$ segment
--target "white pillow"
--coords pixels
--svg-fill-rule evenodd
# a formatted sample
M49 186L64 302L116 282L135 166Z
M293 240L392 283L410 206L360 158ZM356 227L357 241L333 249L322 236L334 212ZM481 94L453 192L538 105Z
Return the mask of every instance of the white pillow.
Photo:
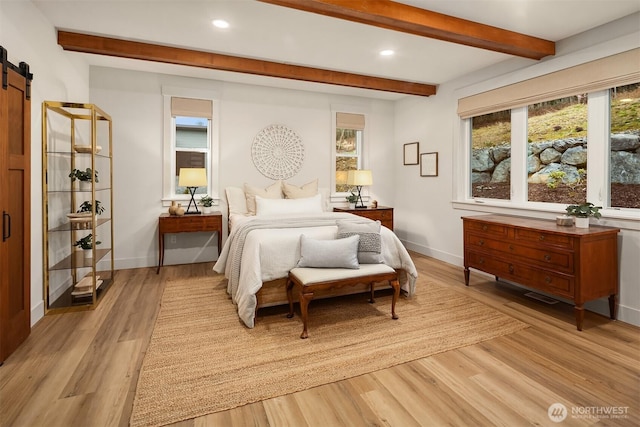
M301 249L301 257L296 267L331 268L342 268L359 269L359 265L357 256L359 236L355 235L346 238L327 240L319 240L310 238L303 234L300 239Z
M245 194L243 189L239 187L226 187L225 192L228 206L229 214L236 214L247 215L248 212L246 203L246 199Z
M256 215L256 205L255 196L258 195L263 198L276 199L282 199L282 185L280 179L268 187L264 189L256 187L251 186L245 183L244 186L244 191L246 200L246 204L247 210L250 215Z
M312 197L318 193L318 178L300 187L284 182L283 181L282 188L285 198L292 199Z
M322 213L323 211L321 197L320 193L310 198L289 199L273 199L263 198L257 195L255 196L256 208L256 216L269 215L279 215L307 213Z

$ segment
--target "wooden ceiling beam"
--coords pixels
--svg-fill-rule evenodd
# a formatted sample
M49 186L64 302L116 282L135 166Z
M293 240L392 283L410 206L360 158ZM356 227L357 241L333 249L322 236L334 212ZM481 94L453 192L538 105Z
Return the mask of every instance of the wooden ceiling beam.
M546 56L555 55L555 43L550 41L503 29L443 14L388 0L258 0L265 3L273 4L365 24L426 37L518 56L538 60Z
M429 96L436 94L436 86L428 84L396 80L377 77L295 65L248 58L135 41L131 41L81 33L58 30L58 44L66 50L71 51L150 61L242 73L328 84L422 96Z

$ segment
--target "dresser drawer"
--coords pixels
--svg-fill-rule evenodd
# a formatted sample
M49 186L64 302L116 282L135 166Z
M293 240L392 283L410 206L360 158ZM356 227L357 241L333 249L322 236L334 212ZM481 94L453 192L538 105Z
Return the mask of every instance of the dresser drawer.
M464 227L465 231L473 231L483 233L494 237L507 236L508 232L508 228L503 225L485 222L469 221L464 221Z
M160 219L159 226L162 233L185 232L211 231L220 228L221 222L221 216L207 215L193 215L195 216L171 217L166 217Z
M465 251L465 265L494 275L501 278L509 280L544 291L563 296L572 297L574 288L572 276L528 266L514 261L498 258L485 254L472 251Z
M560 235L532 229L522 229L516 228L514 231L514 240L518 241L534 243L544 245L552 245L564 248L571 249L573 248L573 240L570 236L564 235Z
M573 273L574 269L574 256L573 252L565 251L543 247L534 247L516 244L509 240L499 240L488 238L483 235L478 235L468 232L465 236L465 246L474 251L485 252L508 258L513 257L520 258L527 263L538 265L542 267L557 269L567 273Z

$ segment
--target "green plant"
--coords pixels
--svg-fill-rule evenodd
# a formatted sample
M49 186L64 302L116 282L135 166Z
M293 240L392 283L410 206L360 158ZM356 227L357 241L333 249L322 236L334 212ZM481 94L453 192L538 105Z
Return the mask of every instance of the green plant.
M556 170L549 173L549 176L546 183L546 186L551 189L556 189L559 184L566 175L567 174L563 171Z
M357 201L357 195L355 193L351 192L350 195L346 196L346 200L350 203L356 203Z
M213 204L213 199L208 195L204 195L200 200L201 205L205 207L211 207Z
M566 208L567 215L583 218L591 217L600 218L601 216L599 209L603 208L600 206L594 206L591 202L586 202L579 205L571 205Z
M91 201L84 201L80 206L79 211L78 209L77 213L88 212L92 212L93 210ZM105 209L104 208L99 200L96 200L96 207L95 212L98 216L99 215L103 213Z
M92 239L92 235L91 233L86 236L76 241L73 245L73 246L77 246L81 247L81 249L85 250L92 249L93 245ZM95 244L97 245L101 244L101 242L96 240Z
M74 168L69 175L70 179L71 177L72 182L76 180L76 179L80 181L91 181L92 173L92 169L87 167L85 171L84 171L77 169ZM98 177L98 171L96 170L97 171L93 171L95 178L95 182L99 182Z

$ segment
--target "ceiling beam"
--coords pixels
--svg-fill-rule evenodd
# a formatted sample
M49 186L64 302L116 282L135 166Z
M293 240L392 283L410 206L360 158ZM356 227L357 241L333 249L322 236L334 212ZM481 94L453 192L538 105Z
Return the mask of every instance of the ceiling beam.
M436 94L436 86L428 84L396 80L289 64L253 59L209 52L113 38L59 30L58 35L58 44L66 50L71 51L150 61L242 73L328 84L422 96L429 96Z
M258 0L263 2L315 13L388 29L489 50L537 60L555 53L555 43L550 41L495 27L438 13L408 5L387 0Z

